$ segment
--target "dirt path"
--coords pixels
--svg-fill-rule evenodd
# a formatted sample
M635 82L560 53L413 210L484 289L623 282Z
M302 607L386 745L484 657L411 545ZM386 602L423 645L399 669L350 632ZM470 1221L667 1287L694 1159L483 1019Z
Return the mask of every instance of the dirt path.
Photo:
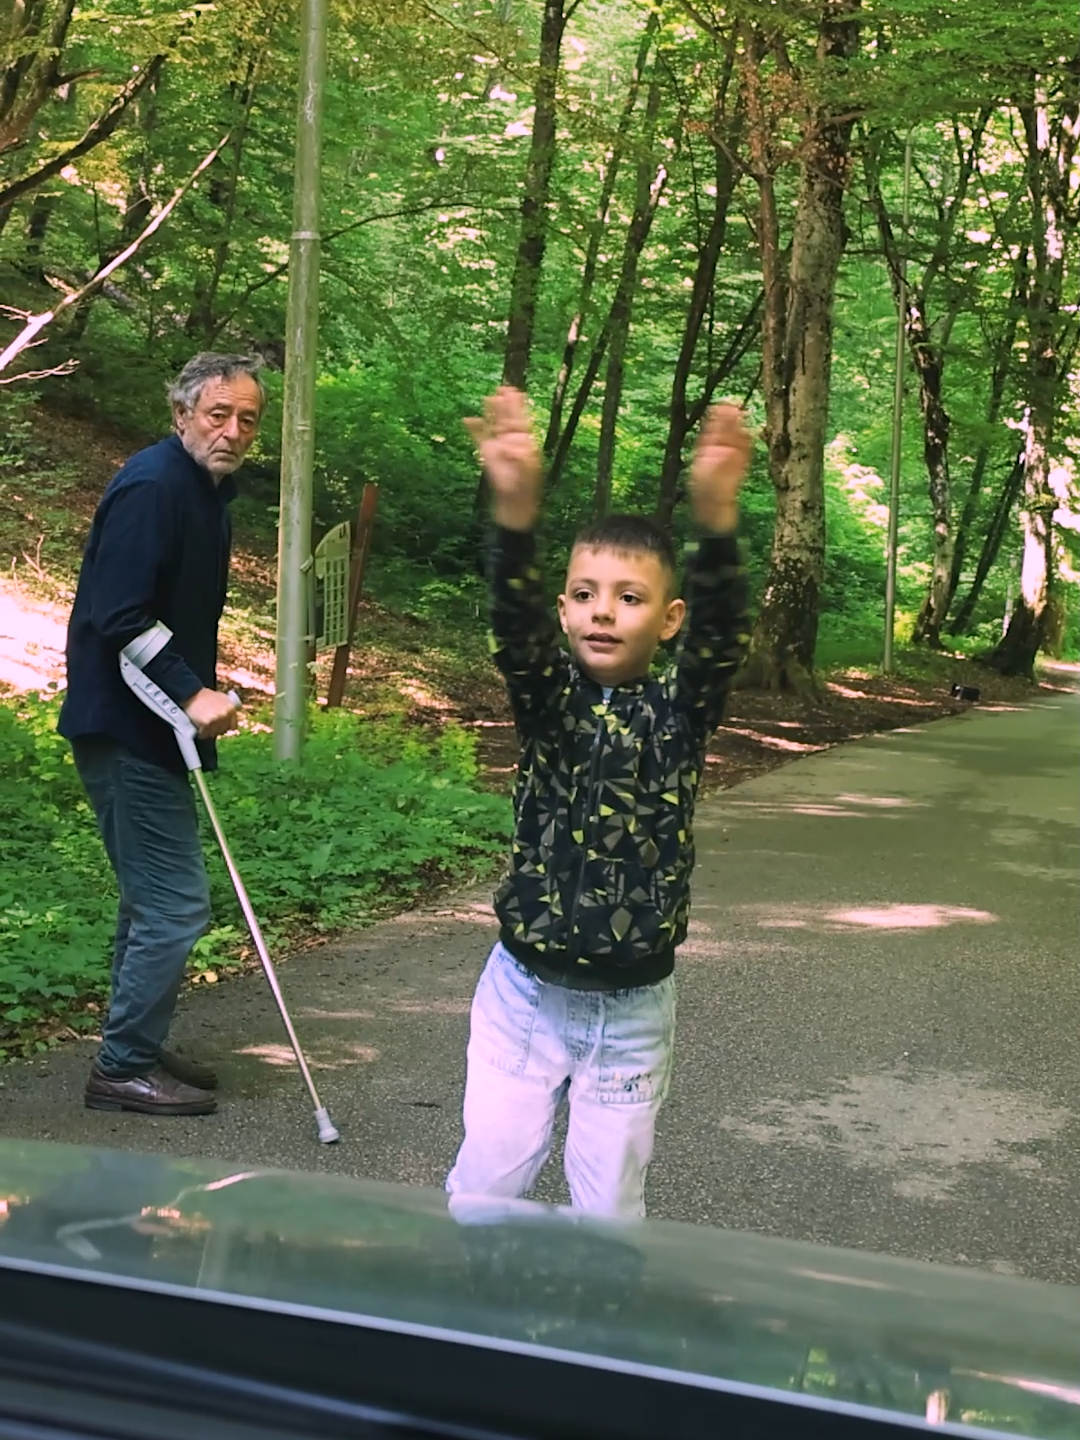
M46 688L62 682L67 613L65 609L52 602L34 599L24 588L7 579L0 578L0 685L21 691Z

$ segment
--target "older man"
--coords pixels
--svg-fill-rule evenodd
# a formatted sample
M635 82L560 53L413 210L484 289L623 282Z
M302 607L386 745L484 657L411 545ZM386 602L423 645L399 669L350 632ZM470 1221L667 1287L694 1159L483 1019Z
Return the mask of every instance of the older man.
M231 536L229 503L235 494L233 476L256 435L265 399L256 358L203 352L190 360L169 390L175 434L135 455L110 482L95 513L67 634L68 687L58 728L68 738L118 883L120 899L112 969L111 999L101 1047L85 1088L89 1108L161 1115L206 1114L216 1109L214 1070L164 1049L188 954L210 920L209 895L192 788L171 729L138 702L121 679L118 656L123 647L159 620L173 633L170 641L145 668L148 674L196 722L204 768L215 766L214 740L235 724L235 706L216 687L217 630L226 595Z

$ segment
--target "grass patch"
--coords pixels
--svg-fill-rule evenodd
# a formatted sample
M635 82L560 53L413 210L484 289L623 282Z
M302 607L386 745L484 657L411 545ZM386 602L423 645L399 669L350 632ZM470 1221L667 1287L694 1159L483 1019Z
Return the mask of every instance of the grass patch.
M303 762L283 767L272 758L270 732L258 724L225 742L223 768L210 781L224 827L268 940L293 944L400 909L434 884L461 882L486 871L505 848L511 817L507 800L476 789L475 737L455 725L432 737L398 720L365 724L347 711L313 714ZM55 734L58 701L52 696L27 695L0 699L0 804L7 819L0 854L0 1057L44 1048L57 1034L96 1028L108 981L117 892L66 742ZM249 941L223 864L209 833L205 840L215 919L192 958L192 972L209 980L249 959Z

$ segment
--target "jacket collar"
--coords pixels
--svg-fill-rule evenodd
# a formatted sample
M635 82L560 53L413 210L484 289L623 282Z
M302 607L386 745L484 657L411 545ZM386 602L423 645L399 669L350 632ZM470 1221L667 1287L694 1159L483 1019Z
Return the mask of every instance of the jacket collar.
M576 685L595 693L597 703L602 698L603 688L600 683L585 674L572 653L570 659L570 670L572 679ZM626 696L639 696L644 693L649 677L645 676L638 679L626 682L612 688L611 698Z
M216 485L209 471L195 461L186 450L179 435L173 432L165 441L183 461L196 481L205 493L215 496L222 505L227 505L238 495L235 475L231 474L225 476Z

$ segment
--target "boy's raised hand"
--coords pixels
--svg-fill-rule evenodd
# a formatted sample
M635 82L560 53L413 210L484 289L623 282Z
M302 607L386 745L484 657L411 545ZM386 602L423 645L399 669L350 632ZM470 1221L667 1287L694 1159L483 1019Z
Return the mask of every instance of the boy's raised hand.
M468 417L463 422L473 439L487 478L491 494L493 517L497 524L509 529L528 530L534 526L539 514L543 483L542 456L531 425L524 393L511 387L503 386L485 401L483 418Z
M738 493L748 469L753 439L746 426L742 409L735 404L725 403L710 407L696 442L690 468L690 495L695 518L700 525L714 532L725 533L736 530L738 516Z

